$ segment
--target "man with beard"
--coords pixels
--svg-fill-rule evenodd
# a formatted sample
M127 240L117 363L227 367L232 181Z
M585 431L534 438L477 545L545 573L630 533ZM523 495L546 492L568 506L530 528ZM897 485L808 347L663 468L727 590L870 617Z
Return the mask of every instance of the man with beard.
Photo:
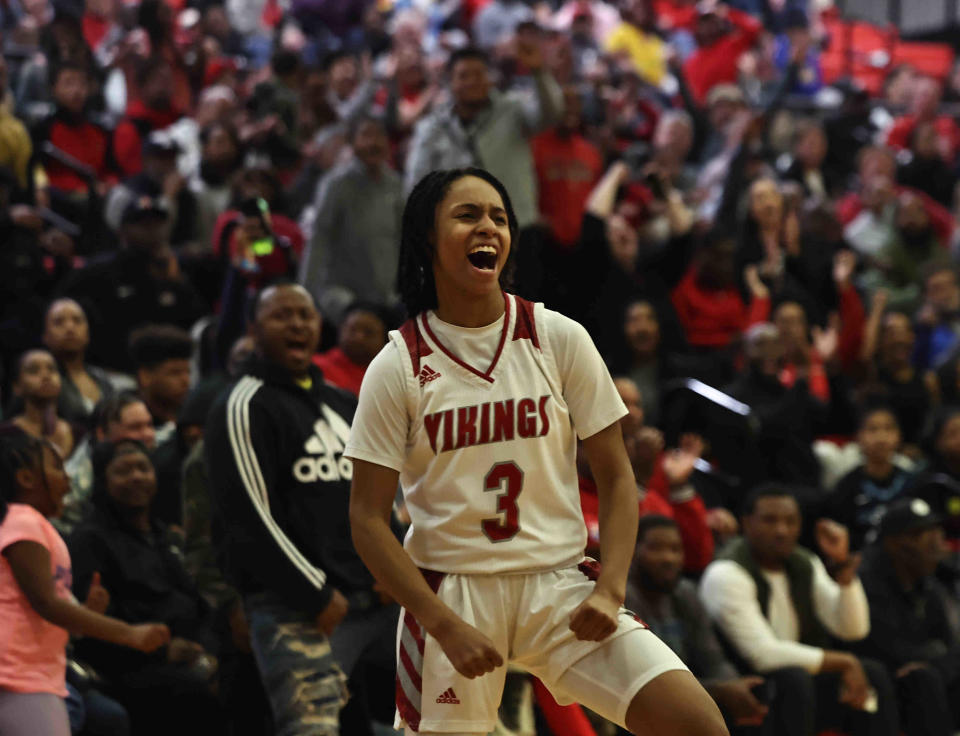
M351 125L349 136L353 157L327 174L319 184L316 197L313 231L301 262L299 280L320 302L321 311L337 324L343 317L345 308L358 299L389 305L396 303L395 285L402 210L404 203L401 177L388 165L389 147L384 126L380 120L368 116L359 118Z
M769 709L755 693L763 690L764 678L756 676L740 677L732 664L728 661L714 632L694 584L681 577L684 556L682 538L676 522L664 516L652 515L640 518L634 559L627 585L625 606L641 617L659 637L673 649L719 705L729 726L762 724Z
M779 485L771 484L756 487L745 500L742 519L743 537L730 544L705 571L700 588L701 598L710 617L749 671L764 675L773 683L771 703L773 733L782 736L810 736L825 728L838 728L853 736L895 736L898 726L896 701L889 675L879 663L860 659L847 651L832 648L835 641L851 642L863 639L869 632L870 614L865 593L856 575L860 557L850 552L847 529L836 523L821 519L816 528L817 543L827 562L798 545L802 520L798 501Z

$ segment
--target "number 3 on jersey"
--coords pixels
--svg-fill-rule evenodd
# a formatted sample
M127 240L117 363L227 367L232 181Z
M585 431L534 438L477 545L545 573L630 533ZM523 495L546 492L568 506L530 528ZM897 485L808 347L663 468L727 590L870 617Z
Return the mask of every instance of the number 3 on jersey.
M484 478L484 491L502 491L497 497L497 510L504 517L486 519L481 522L483 532L491 542L496 543L511 540L520 530L517 499L523 489L524 473L513 461L496 463Z

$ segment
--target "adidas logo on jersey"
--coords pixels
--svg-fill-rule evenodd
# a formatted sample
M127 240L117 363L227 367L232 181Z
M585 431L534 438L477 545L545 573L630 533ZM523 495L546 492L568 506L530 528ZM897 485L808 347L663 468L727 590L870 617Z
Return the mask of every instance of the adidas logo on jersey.
M300 458L294 463L293 474L298 481L305 483L324 481L351 480L353 466L349 459L341 457L350 433L350 428L345 420L326 406L322 406L323 418L317 419L313 427L313 433L304 444L304 449L307 455Z
M437 704L460 704L461 701L458 699L454 691L451 686L436 699Z
M427 365L425 364L418 375L419 383L421 388L431 381L441 377L441 373L432 369Z

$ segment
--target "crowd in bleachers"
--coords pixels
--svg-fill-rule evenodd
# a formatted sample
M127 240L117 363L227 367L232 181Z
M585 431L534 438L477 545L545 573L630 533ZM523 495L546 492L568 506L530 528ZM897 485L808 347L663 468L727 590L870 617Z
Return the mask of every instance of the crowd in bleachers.
M636 478L642 523L627 601L684 659L721 706L733 733L950 735L960 730L960 292L957 174L960 161L960 79L944 46L914 61L837 64L855 38L827 0L0 0L0 509L0 714L42 718L11 696L42 693L66 702L72 734L270 733L270 706L253 657L241 593L222 571L222 532L203 448L208 412L258 349L250 330L256 296L267 284L292 279L310 291L323 319L316 364L327 381L356 396L366 367L404 319L396 273L405 195L430 170L474 166L490 170L508 189L519 224L511 291L575 318L589 329L629 410L621 428ZM512 673L501 714L503 734L609 734L612 726L555 703L541 684ZM344 736L377 732L392 725L392 674L369 666L351 677ZM599 554L597 489L584 463L579 484L591 555ZM14 639L43 620L35 648L17 649ZM49 553L40 561L22 553L21 540L38 541ZM29 586L22 576L52 566L55 574ZM64 734L54 718L36 734Z

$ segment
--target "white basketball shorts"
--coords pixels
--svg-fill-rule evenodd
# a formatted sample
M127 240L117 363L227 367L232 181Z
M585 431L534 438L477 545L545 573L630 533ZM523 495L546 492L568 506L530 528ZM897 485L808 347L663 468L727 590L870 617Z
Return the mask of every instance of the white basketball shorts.
M578 640L569 627L571 613L594 589L592 560L575 567L540 573L500 575L461 575L424 571L427 581L451 609L490 638L506 661L538 676L561 704L578 702L621 726L633 696L648 682L666 671L687 669L680 659L633 614L621 607L617 631L600 642ZM397 711L395 727L428 733L487 733L495 727L507 666L472 680L457 673L437 642L404 609L398 626Z

